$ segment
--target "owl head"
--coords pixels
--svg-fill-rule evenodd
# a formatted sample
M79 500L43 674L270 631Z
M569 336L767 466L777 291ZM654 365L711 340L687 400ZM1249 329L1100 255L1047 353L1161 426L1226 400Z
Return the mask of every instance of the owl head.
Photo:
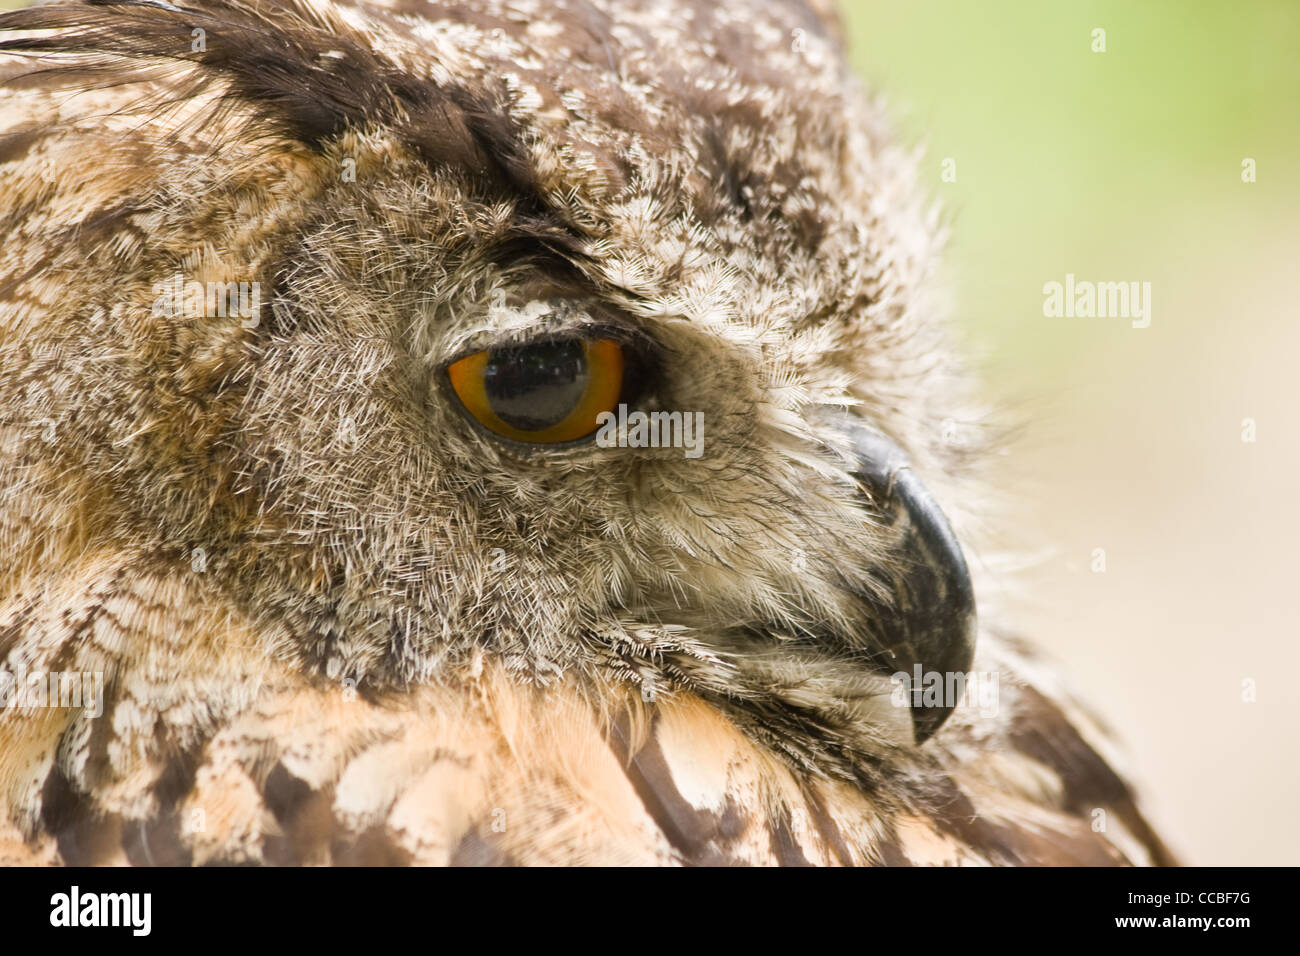
M944 426L971 415L929 286L940 229L913 184L913 163L846 68L833 16L799 0L640 4L627 0L275 0L55 2L0 17L6 137L0 143L6 238L0 250L0 398L8 446L0 484L27 493L24 519L1 522L17 577L37 573L58 547L109 542L139 570L189 581L256 621L266 650L322 682L348 681L376 699L459 677L490 656L527 683L575 679L594 696L700 694L793 762L848 771L887 749L912 748L935 731L951 709L898 700L896 675L968 669L974 646L974 596L961 549L943 513L961 516L971 449Z

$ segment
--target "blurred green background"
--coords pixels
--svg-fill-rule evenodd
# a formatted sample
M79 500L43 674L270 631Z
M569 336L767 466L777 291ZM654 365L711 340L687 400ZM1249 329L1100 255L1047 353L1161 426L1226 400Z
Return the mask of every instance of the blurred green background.
M1243 2L966 0L844 0L854 61L872 86L886 95L904 134L926 147L925 179L953 218L947 265L956 329L979 364L987 391L1025 431L1002 461L1015 560L977 551L974 557L1014 607L1015 625L1062 660L1077 689L1105 715L1127 744L1135 774L1147 782L1148 804L1188 863L1300 863L1297 678L1300 674L1298 441L1300 312L1296 305L1300 226L1300 3L1290 0ZM1135 330L1126 319L1044 318L1042 286L1068 273L1084 280L1152 282L1151 327ZM940 178L944 158L956 160L956 183ZM1255 159L1257 182L1242 182L1244 158ZM1256 442L1242 442L1244 419L1255 421ZM1105 29L1106 52L1092 52L1096 28ZM1105 550L1105 572L1092 570L1098 548Z
M953 217L947 268L957 331L978 364L989 396L1026 429L1002 460L1010 559L990 549L972 554L1021 629L1063 661L1077 688L1108 718L1128 745L1134 772L1147 783L1148 805L1188 863L1300 863L1297 681L1300 676L1300 523L1297 359L1300 351L1296 280L1300 249L1300 4L1297 0L1048 2L1039 0L844 0L853 59L872 86L888 96L903 134L926 147L927 184ZM1134 330L1127 320L1044 318L1042 285L1069 272L1083 280L1152 282L1152 325ZM1241 182L1244 158L1255 159L1257 182ZM956 182L940 178L945 158L956 160ZM1256 442L1242 442L1243 420L1255 421ZM1092 51L1097 28L1105 30L1106 52ZM1105 551L1105 572L1094 571L1096 548Z

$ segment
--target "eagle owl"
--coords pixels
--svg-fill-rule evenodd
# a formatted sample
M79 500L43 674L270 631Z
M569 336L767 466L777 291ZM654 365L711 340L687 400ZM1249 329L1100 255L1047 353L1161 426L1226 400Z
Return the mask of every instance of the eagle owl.
M16 864L656 864L1161 863L1169 860L1097 727L1024 643L998 625L964 545L987 497L981 411L949 346L931 274L942 231L880 109L847 71L836 15L816 0L191 0L58 0L0 16L0 692L0 857Z

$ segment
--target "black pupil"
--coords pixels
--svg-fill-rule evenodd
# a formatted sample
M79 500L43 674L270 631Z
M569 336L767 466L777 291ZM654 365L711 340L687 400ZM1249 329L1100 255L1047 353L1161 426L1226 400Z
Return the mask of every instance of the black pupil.
M575 409L588 388L589 373L582 343L576 340L562 340L517 348L493 350L484 372L484 387L492 409L500 419L512 427L524 431L536 431L559 424Z

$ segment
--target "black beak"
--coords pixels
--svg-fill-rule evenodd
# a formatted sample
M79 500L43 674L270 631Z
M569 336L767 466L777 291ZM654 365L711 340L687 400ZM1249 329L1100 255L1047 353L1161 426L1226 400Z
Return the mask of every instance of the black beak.
M941 508L911 468L903 451L887 436L856 419L847 427L856 460L855 476L894 530L897 568L891 588L895 601L881 612L881 670L889 674L906 673L915 743L923 743L939 729L956 705L946 694L923 694L921 683L940 679L945 690L955 685L948 675L967 674L972 663L976 639L976 610L973 590L963 552Z

